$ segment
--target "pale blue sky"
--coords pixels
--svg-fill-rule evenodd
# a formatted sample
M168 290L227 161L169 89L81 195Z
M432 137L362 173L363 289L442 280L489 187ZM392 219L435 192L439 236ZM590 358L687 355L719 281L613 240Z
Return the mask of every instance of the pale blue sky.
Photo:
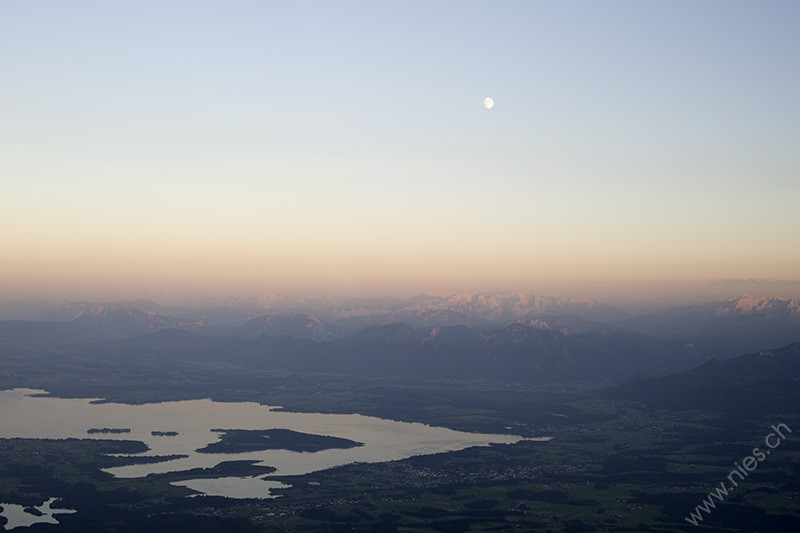
M800 190L800 7L797 2L243 2L62 2L0 1L0 179L3 185L4 271L0 297L39 291L132 294L162 290L416 292L433 288L559 290L571 283L670 280L681 282L735 278L800 279L800 232L796 214ZM486 95L496 100L491 111L481 106ZM191 267L191 280L178 280Z

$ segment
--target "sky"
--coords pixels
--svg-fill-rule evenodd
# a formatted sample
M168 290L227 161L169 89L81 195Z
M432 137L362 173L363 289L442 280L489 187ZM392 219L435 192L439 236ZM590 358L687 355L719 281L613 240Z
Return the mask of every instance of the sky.
M1 0L0 15L0 298L165 298L282 293L321 295L410 295L431 290L473 291L516 290L545 294L586 295L613 300L756 293L800 297L800 3L793 1L477 1L140 1L136 2Z

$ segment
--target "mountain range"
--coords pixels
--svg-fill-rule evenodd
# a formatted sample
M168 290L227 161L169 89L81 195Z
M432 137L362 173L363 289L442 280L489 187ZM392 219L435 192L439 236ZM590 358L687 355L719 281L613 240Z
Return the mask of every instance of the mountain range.
M371 325L403 323L422 328L462 325L479 328L522 323L538 328L570 333L607 333L613 330L629 331L663 339L705 343L712 337L714 343L726 342L733 347L754 342L758 346L787 344L796 340L800 321L800 301L777 298L742 296L724 301L664 309L660 312L640 315L629 315L597 300L509 293L460 293L450 295L422 294L406 300L389 299L369 300L313 300L297 297L262 299L258 305L248 302L236 307L170 307L147 301L97 302L75 302L50 308L29 319L41 321L74 323L101 330L106 337L120 337L151 332L166 328L182 329L208 335L228 335L250 337L262 335L286 335L317 340L328 340L344 337ZM3 310L19 309L19 302L0 302L0 316L8 316ZM721 352L729 352L727 345Z
M407 300L351 301L340 302L281 299L271 307L256 306L195 308L162 306L151 302L78 302L48 309L37 321L0 321L0 349L29 353L92 353L133 364L139 357L210 361L298 372L316 372L445 379L552 380L597 379L626 380L638 374L662 375L690 369L713 358L724 360L742 353L800 342L800 303L794 300L743 296L720 302L666 309L657 313L629 316L599 301L505 293L465 294L447 295L424 294Z
M800 343L794 343L781 348L766 350L739 356L722 361L713 358L699 367L658 378L639 376L608 391L609 396L642 402L651 407L661 408L710 410L735 413L742 415L764 412L784 413L796 413L800 408Z

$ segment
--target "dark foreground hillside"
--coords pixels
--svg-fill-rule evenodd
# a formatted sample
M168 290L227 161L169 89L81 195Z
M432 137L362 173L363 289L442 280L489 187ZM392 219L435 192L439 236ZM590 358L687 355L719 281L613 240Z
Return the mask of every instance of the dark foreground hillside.
M785 347L748 354L723 361L712 359L705 364L693 369L659 378L639 377L609 391L610 396L643 402L651 407L677 409L698 409L741 414L755 414L765 412L800 412L800 342Z

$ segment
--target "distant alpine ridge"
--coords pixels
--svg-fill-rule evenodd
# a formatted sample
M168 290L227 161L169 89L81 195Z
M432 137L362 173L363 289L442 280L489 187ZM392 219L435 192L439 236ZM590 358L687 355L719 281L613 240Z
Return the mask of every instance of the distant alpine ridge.
M417 327L429 327L463 325L474 327L499 326L519 322L543 328L563 331L579 329L602 329L601 324L609 324L623 319L625 314L598 300L513 293L468 293L446 294L426 293L404 300L390 298L337 300L270 295L231 306L168 307L144 300L112 302L73 302L53 308L37 316L36 321L69 322L102 329L106 334L117 337L151 332L167 328L183 329L204 334L255 337L261 335L286 335L317 340L328 340L349 335L371 325L402 323Z
M755 352L800 342L800 306L796 300L743 296L723 301L665 309L657 313L629 316L600 301L510 293L463 293L447 295L425 294L408 299L329 301L282 297L234 306L198 307L169 307L146 301L104 302L76 302L48 309L36 320L0 320L0 351L28 359L39 354L83 353L105 360L132 362L140 360L183 361L216 361L239 366L296 372L317 372L446 379L626 379L641 373L656 375L691 369L713 358L724 360L741 353Z
M741 297L728 300L727 305L718 306L715 310L715 315L720 316L747 315L761 315L765 317L795 317L800 318L800 301L792 299L788 300L780 298L759 298L748 296Z
M488 293L462 293L451 294L424 293L404 300L390 298L350 300L313 299L299 296L269 295L226 306L171 307L144 300L109 302L76 302L51 307L35 316L37 321L74 323L94 329L102 336L116 338L153 332L163 329L180 329L207 335L225 335L253 338L263 335L281 335L321 341L345 337L369 326L403 323L418 328L461 326L484 328L521 324L535 328L563 333L608 333L616 330L633 332L665 339L704 343L704 338L721 336L731 339L731 349L744 342L746 349L758 349L766 344L760 343L776 336L787 343L797 341L796 326L800 325L800 301L791 299L742 296L727 300L665 309L657 313L630 316L598 300L506 292ZM0 302L0 316L7 317L3 309L19 309L19 302ZM747 339L754 336L757 342L751 346Z

